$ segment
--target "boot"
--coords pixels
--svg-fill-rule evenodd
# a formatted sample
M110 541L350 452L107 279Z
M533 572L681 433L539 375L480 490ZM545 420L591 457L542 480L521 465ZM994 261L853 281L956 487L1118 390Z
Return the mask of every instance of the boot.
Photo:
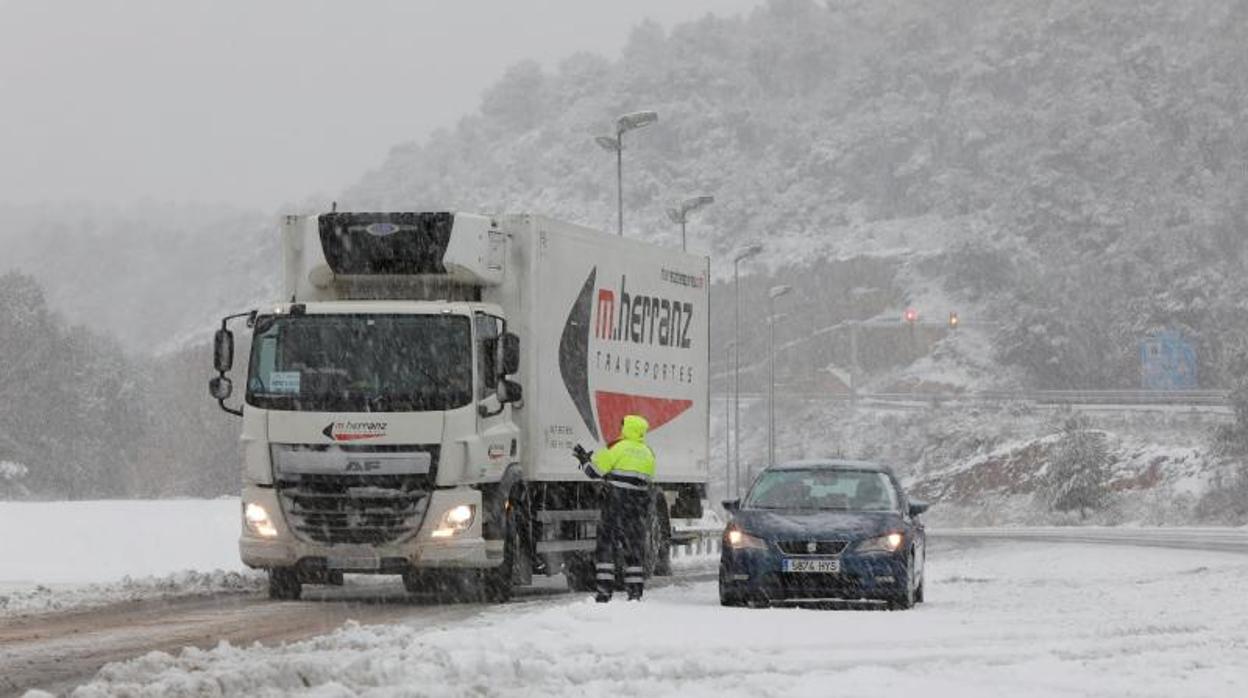
M599 590L595 596L595 601L598 603L606 603L610 601L612 597L612 593Z
M627 599L630 601L639 601L642 599L643 591L643 586L638 584L636 585L628 585L627 594Z

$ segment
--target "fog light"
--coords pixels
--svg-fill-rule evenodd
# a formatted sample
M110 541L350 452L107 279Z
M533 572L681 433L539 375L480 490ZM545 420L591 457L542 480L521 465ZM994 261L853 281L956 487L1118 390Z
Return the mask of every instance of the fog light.
M244 519L247 529L259 536L267 538L276 537L278 532L264 507L258 503L250 502L244 505Z
M475 506L462 504L453 507L444 513L438 526L432 533L433 538L447 538L470 528L475 518Z

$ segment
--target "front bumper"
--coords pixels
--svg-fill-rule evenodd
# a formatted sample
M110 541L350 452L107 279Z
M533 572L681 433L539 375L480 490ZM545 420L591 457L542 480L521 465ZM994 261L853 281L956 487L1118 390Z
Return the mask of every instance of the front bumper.
M892 553L875 552L858 554L850 550L836 556L840 561L840 571L836 573L787 573L782 570L785 555L774 549L733 549L725 547L722 554L719 574L721 589L728 595L740 598L772 601L832 599L845 600L887 600L904 593L909 580L908 559L905 549Z
M335 545L311 541L293 534L282 515L275 491L271 488L249 486L244 489L242 500L244 508L248 503L260 504L268 513L278 535L263 538L253 532L243 522L239 545L242 562L252 568L298 567L312 574L329 569L355 573L398 574L412 568L490 568L502 563L503 541L486 541L482 535L481 521L483 514L480 490L469 488L457 488L434 491L421 527L414 536L394 542L375 545ZM449 538L432 538L432 532L446 511L460 504L476 506L477 515L470 528Z

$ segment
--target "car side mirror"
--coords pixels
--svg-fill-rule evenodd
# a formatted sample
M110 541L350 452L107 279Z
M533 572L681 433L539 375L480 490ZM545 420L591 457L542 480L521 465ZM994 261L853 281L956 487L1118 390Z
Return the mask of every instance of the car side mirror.
M909 515L912 517L917 516L927 511L930 506L928 503L916 500L912 500L909 505Z
M732 513L739 511L740 507L740 499L733 499L729 500L723 500L722 504L725 511Z
M218 401L223 401L229 398L232 394L232 382L228 377L222 376L216 376L211 379L209 383L209 388L211 396Z
M229 330L223 328L217 330L214 335L214 367L220 373L228 372L232 368L234 352L234 342L233 333Z
M497 391L499 402L503 404L520 402L523 398L523 392L522 387L519 383L506 379L501 379L497 385Z
M518 336L512 333L508 332L502 335L499 342L500 352L500 359L499 363L501 375L506 376L516 374L520 369L520 342Z

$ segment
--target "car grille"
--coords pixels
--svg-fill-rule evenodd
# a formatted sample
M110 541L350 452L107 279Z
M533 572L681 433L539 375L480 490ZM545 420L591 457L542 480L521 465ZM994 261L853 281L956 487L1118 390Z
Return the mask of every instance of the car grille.
M282 473L277 476L275 486L286 521L297 536L314 542L330 544L382 544L395 542L415 534L421 525L435 480L436 466L427 473L395 475L391 474L354 474Z
M847 541L820 541L798 540L790 540L788 541L778 541L777 545L783 553L790 555L838 555L847 547ZM811 550L810 545L813 541L815 549Z

